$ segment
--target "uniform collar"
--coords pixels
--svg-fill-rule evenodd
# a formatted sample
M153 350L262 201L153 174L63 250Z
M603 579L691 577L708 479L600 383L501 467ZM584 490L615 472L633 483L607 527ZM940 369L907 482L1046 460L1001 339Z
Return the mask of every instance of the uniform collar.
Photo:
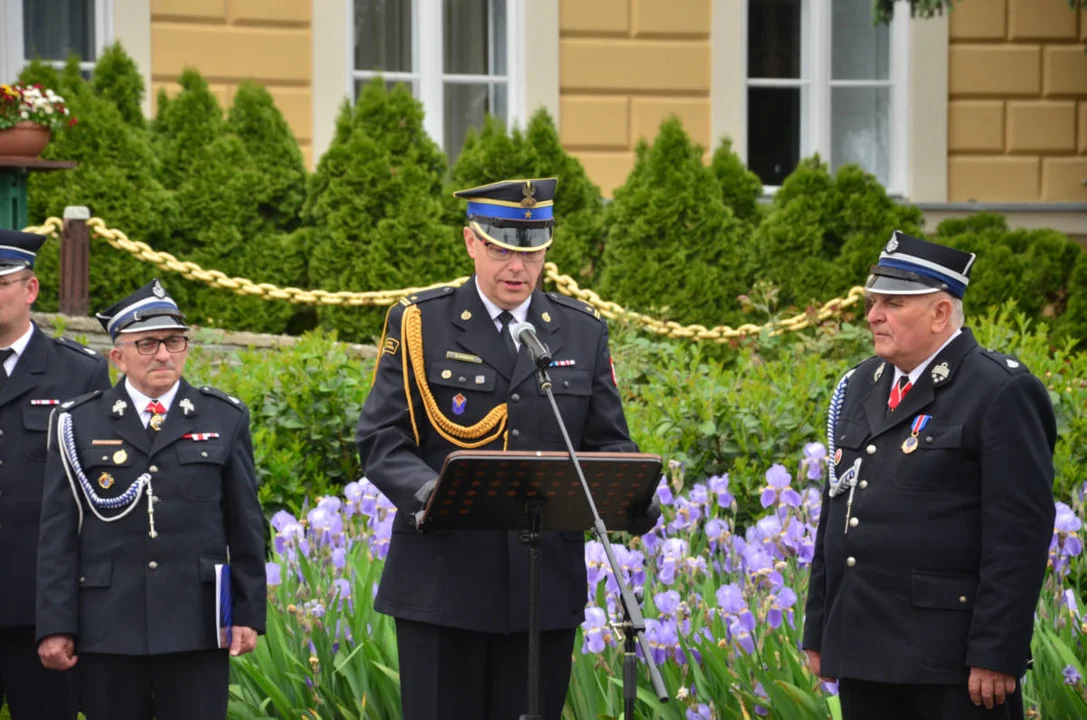
M958 337L963 333L961 326L934 352L908 374L910 386L916 385L919 378L940 353ZM907 374L895 366L891 387L894 387L902 376Z
M180 379L165 393L157 398L152 398L146 395L134 387L127 375L125 381L125 388L133 402L135 408L141 413L145 412L148 404L157 399L168 411L178 391L180 384Z
M491 301L483 292L479 285L478 276L473 276L476 289L481 301L489 316L492 320L497 322L499 316L504 310ZM527 318L529 306L531 302L532 294L522 303L509 311L516 322L521 323L525 322Z
M11 344L8 348L14 351L13 357L17 358L21 358L25 352L34 332L34 323L31 322L26 332Z

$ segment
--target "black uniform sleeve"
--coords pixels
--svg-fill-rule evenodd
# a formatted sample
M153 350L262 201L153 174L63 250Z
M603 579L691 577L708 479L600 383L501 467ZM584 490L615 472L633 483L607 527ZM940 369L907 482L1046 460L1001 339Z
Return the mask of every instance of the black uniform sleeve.
M609 336L606 323L601 322L593 376L591 401L588 415L585 422L582 449L586 451L617 452L638 452L639 448L631 439L614 376L609 344Z
M1033 628L1034 611L1044 577L1056 513L1052 492L1054 474L1053 455L1056 433L1054 414L1046 389L1036 377L1025 372L1012 376L998 391L984 419L981 430L981 454L982 556L980 562L980 581L968 640L967 665L1020 677L1025 670Z
M406 353L401 336L401 321L405 306L397 304L390 312L387 321L386 339L379 357L373 385L364 405L357 427L356 438L363 474L403 513L414 513L419 507L414 495L427 482L438 475L422 458L412 425L412 410L417 428L426 422L426 414L417 392L407 396L403 371Z
M54 411L50 420L50 440L44 478L42 507L40 520L37 576L36 616L37 620L36 637L38 641L52 635L76 636L78 629L79 558L78 499L74 497L60 458L56 424L58 413Z
M223 487L224 517L230 558L234 624L252 628L261 633L265 632L267 601L264 544L264 521L258 498L249 421L249 412L246 408L237 422L234 436L231 441L229 461L224 469Z

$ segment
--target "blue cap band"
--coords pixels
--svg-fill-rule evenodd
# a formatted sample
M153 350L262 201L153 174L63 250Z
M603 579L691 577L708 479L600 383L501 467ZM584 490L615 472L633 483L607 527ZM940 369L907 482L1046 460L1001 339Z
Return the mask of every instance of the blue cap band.
M486 217L500 219L528 221L544 221L553 219L553 206L516 207L479 202L467 202L467 216Z
M9 264L26 263L31 269L34 265L36 254L32 252L11 246L0 246L0 262Z
M937 280L947 285L948 292L961 299L964 295L966 290L966 285L944 274L926 267L905 261L891 259L890 257L881 257L877 265L911 272Z

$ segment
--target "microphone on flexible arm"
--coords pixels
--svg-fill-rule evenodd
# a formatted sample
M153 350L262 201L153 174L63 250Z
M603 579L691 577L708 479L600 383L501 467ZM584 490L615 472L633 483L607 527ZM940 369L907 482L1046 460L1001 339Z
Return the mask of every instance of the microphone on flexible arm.
M538 339L534 326L528 322L518 322L509 326L509 331L514 338L527 348L535 366L543 372L552 363L552 355L549 349Z

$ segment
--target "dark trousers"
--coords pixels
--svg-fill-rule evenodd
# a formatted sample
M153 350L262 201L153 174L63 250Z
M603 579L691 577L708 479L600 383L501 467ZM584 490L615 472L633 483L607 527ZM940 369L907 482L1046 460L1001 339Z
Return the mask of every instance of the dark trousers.
M79 659L81 696L81 709L88 720L223 720L226 716L228 699L229 659L228 650L204 650L161 655L139 656L100 654L82 654Z
M527 711L527 633L503 634L480 633L396 619L403 720L516 720ZM540 687L541 717L545 720L560 720L571 673L575 630L555 630L541 633L541 672Z
M874 718L888 720L1023 720L1024 714L1021 687L1006 699L1004 705L996 705L991 709L973 704L966 685L891 684L847 679L840 679L839 692L844 720L868 720Z
M34 626L0 628L0 707L5 699L13 720L73 720L76 716L76 670L62 672L46 669L38 658Z

